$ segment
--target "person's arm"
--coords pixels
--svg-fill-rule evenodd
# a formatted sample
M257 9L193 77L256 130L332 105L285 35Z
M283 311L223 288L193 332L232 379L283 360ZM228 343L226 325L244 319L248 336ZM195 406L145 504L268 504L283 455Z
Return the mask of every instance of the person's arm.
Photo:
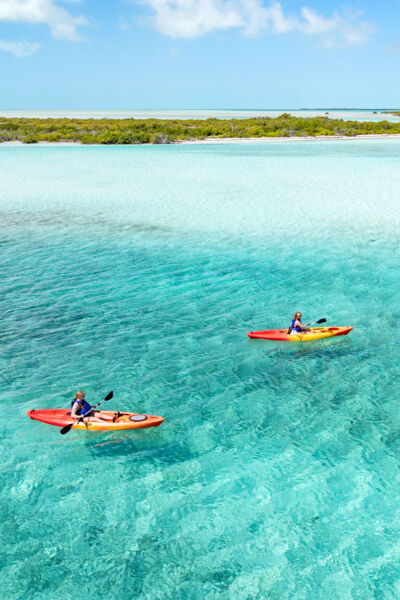
M79 404L78 402L74 402L73 405L71 412L71 418L76 419L77 419L81 416L76 412L79 410Z

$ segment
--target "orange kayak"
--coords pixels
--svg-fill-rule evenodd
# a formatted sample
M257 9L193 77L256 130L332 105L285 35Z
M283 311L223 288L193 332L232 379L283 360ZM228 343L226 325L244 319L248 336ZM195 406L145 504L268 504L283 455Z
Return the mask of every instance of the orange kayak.
M39 409L37 410L30 410L26 413L31 419L40 421L54 426L61 427L73 423L72 429L76 429L92 431L115 431L136 429L153 427L157 427L164 421L164 417L158 416L135 413L124 412L113 422L109 421L88 423L78 422L70 418L71 410L65 409ZM97 411L101 414L113 417L117 411Z
M343 327L310 327L310 332L294 334L288 334L286 329L282 329L259 331L248 332L248 337L255 339L263 339L279 341L288 341L293 342L306 341L310 341L347 335L353 328L348 326L347 327L341 326Z

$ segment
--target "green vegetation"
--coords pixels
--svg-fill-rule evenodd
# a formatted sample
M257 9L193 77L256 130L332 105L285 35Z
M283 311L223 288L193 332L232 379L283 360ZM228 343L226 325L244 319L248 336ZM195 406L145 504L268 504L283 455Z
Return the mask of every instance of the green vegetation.
M382 111L382 114L388 114L396 116L400 116L400 111Z
M24 143L51 142L79 142L85 144L145 144L149 143L160 144L178 142L182 140L201 140L209 138L289 137L304 136L350 136L374 134L400 134L400 123L393 123L386 121L370 122L346 121L327 117L297 118L285 113L276 118L262 117L246 119L169 120L153 119L60 119L0 118L0 142L11 141L20 141Z

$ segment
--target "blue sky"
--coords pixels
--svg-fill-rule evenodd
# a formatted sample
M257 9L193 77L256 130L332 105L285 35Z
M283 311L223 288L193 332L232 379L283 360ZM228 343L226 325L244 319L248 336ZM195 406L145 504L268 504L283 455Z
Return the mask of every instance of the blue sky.
M379 107L400 107L400 0L388 0L380 6L377 2L356 0L343 4L330 0L279 1L261 0L0 0L0 108L9 109L37 108L69 109L222 108Z

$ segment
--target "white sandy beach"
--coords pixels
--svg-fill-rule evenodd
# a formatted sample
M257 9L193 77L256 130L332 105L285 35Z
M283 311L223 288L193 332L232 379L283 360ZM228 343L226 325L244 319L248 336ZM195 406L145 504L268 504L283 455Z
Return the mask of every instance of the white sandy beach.
M371 134L367 135L343 136L310 136L266 137L236 138L230 137L226 138L214 137L210 137L202 139L195 139L179 140L171 142L171 144L215 144L238 143L270 143L293 142L300 141L304 142L315 141L327 141L344 140L349 141L357 139L363 139L367 140L374 139L400 139L400 134ZM72 141L52 142L43 141L30 144L26 144L20 141L9 141L1 142L0 145L19 145L32 146L43 145L62 146L81 145L81 143ZM152 145L150 144L126 144L126 146L131 145L135 146L144 145ZM97 145L104 146L104 144L88 144L92 146ZM112 146L117 144L109 144Z
M225 143L236 143L240 142L245 143L270 142L287 142L304 141L343 140L366 139L396 139L400 138L400 134L370 134L368 135L342 136L333 135L335 136L304 136L272 137L235 138L219 138L211 137L200 140L195 139L191 140L181 140L175 143L191 144L208 143L212 144Z
M331 141L342 140L349 141L357 139L371 140L372 139L400 139L400 134L372 134L368 135L342 136L310 136L266 137L236 138L231 137L225 138L211 137L200 139L177 140L165 145L182 144L202 144L257 143L275 143L290 142ZM27 144L17 140L11 141L0 142L0 146L11 146L15 145L34 146L61 146L82 145L81 142L70 141L50 142L44 141ZM145 144L110 144L110 146L122 145L127 146L137 146L158 145L147 143ZM108 144L86 144L90 146L104 146Z

